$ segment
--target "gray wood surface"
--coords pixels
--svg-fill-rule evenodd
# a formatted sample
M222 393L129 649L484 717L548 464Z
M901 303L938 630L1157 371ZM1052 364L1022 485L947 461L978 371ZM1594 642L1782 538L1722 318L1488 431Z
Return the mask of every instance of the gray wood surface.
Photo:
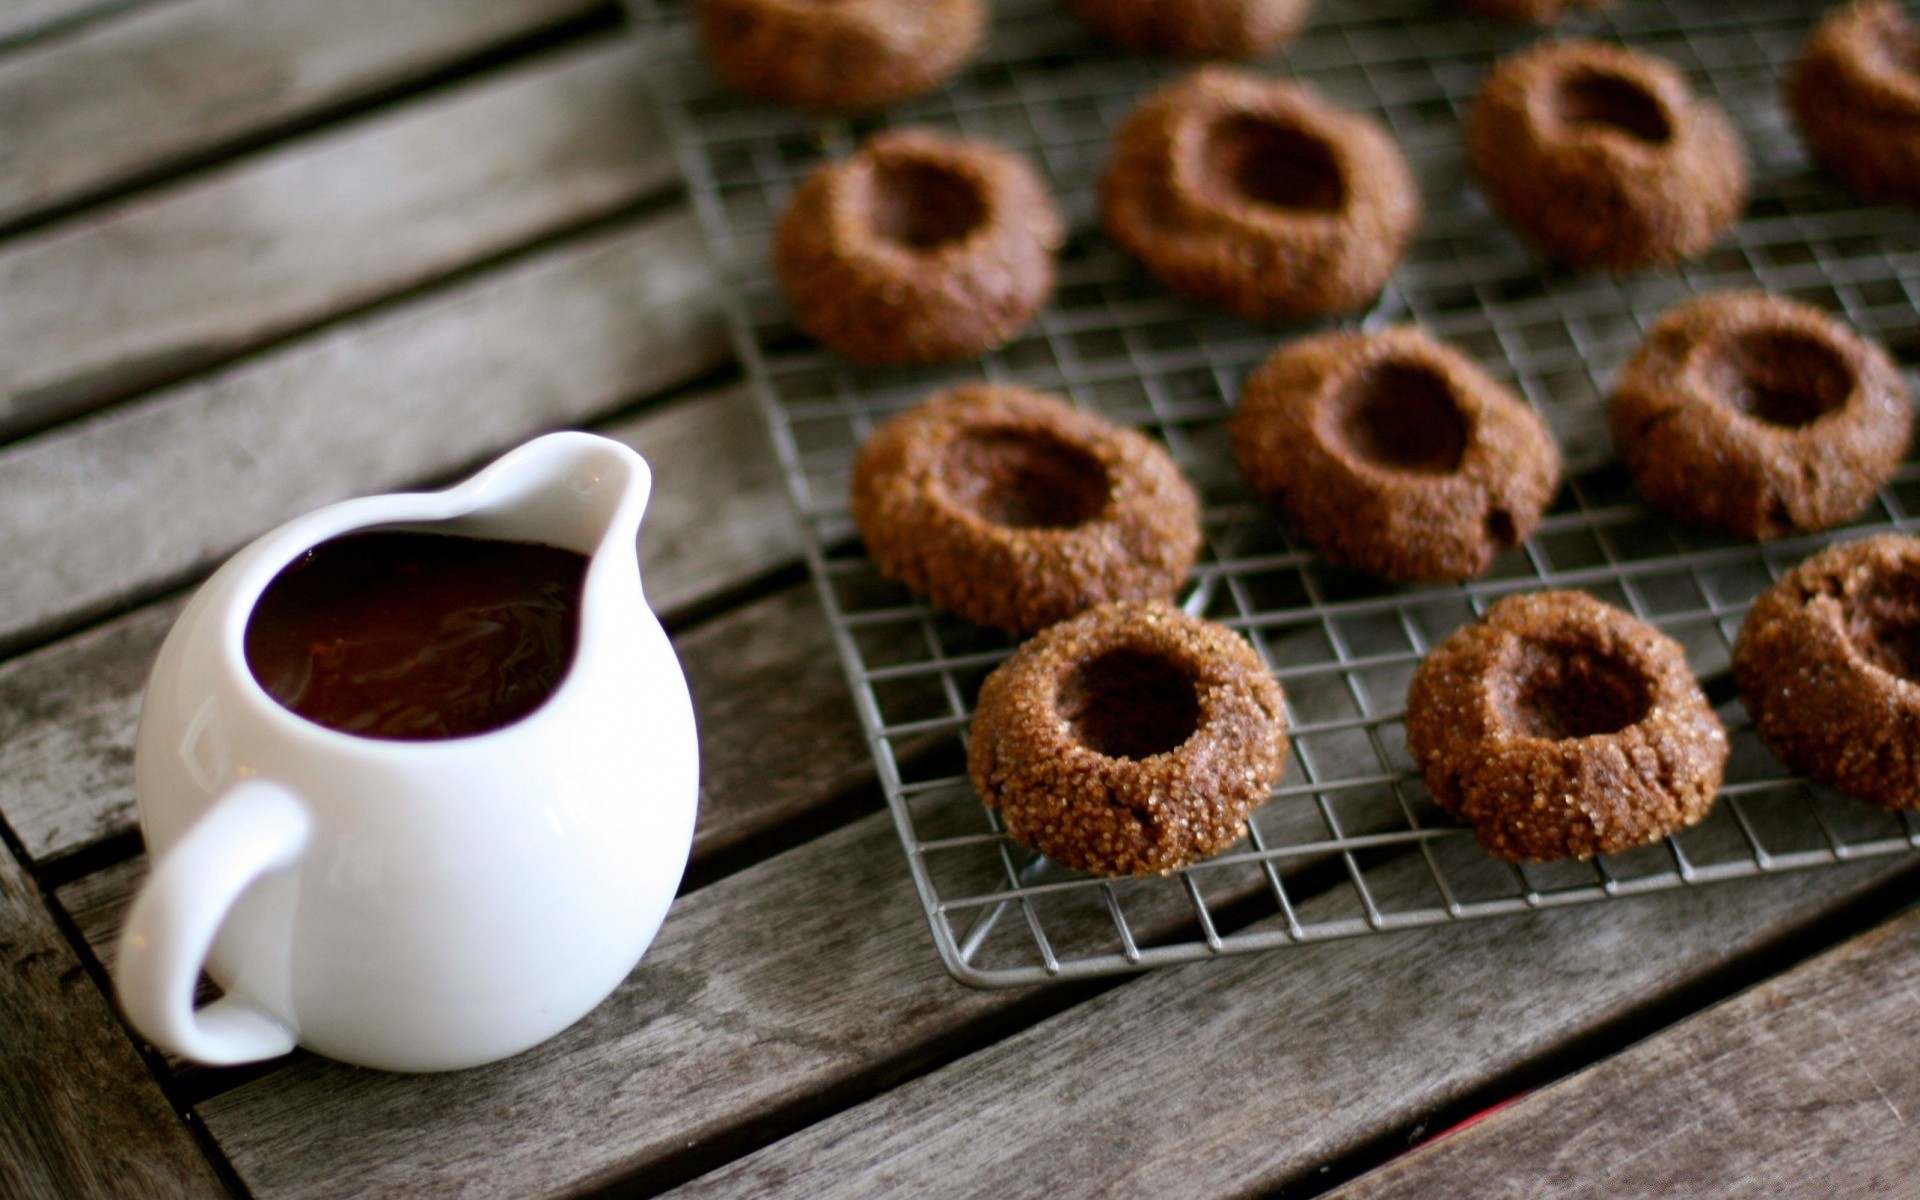
M1904 864L1795 875L1659 895L1557 913L1363 939L1181 968L1131 983L700 1179L675 1195L1072 1197L1249 1195L1303 1180L1320 1165L1400 1130L1482 1085L1794 931L1872 883L1913 868Z
M604 321L566 304L551 290L506 306L498 329L466 307L467 333L493 341L487 360L422 378L383 374L376 338L357 342L368 358L335 357L365 373L363 390L328 387L325 371L300 393L265 388L253 393L244 429L188 424L128 471L138 474L179 446L170 474L198 503L141 507L137 489L122 496L126 521L165 520L150 536L160 543L168 531L203 555L207 533L227 536L220 553L290 515L344 495L415 483L415 471L446 468L445 456L490 452L569 416L566 405L608 407L627 385L646 386L645 372L632 359L639 327L618 319L662 247L685 243L678 220L639 238L621 241L575 284L609 306ZM151 660L183 601L175 597L0 665L0 812L35 859L62 855L134 828L131 750L140 694ZM640 539L648 594L656 608L669 613L793 561L799 550L771 456L741 388L728 388L687 398L603 427L654 462L659 479ZM762 634L750 613L739 614L751 658L709 653L710 671L738 676L749 662L772 672L822 673L817 663L832 656L811 595L780 609L775 633ZM769 772L777 761L804 773L844 771L772 739L744 747L741 760L710 758L706 777ZM524 314L528 302L567 317L574 338L546 337L536 350L515 340L506 313ZM382 459L382 434L420 429L411 458ZM790 717L822 704L817 689L767 699ZM282 490L258 506L220 502L252 481ZM721 708L704 727L722 728L752 702L717 689ZM117 528L89 535L87 520L72 520L68 534L88 552ZM121 545L131 564L105 548L95 560L115 570L138 565L134 545ZM329 408L330 399L359 393L368 403L357 413ZM298 394L312 405L306 415L264 403ZM668 345L645 368L671 370L677 351ZM838 709L850 710L837 674L830 671ZM592 371L628 367L619 377L592 380ZM64 473L53 466L42 472L50 489ZM715 640L696 631L687 644L697 649ZM355 447L349 426L358 423L366 444ZM217 455L196 475L193 466L208 451ZM125 591L145 586L137 576L116 586ZM415 420L387 423L412 406ZM809 666L780 666L783 654Z
M497 46L594 10L597 0L332 0L180 0L126 13L0 62L0 225L220 150L224 146L364 97L386 92ZM116 7L98 0L14 0L0 9L0 41Z
M133 7L153 0L0 0L0 51L33 38L71 29L86 21Z
M1920 1195L1920 1144L1911 1125L1920 1103L1920 916L1910 914L1631 1048L1615 1058L1533 1094L1454 1135L1421 1148L1335 1193L1339 1200L1646 1196L1909 1197Z
M604 41L539 59L275 149L0 245L0 437L22 432L154 385L535 240L606 215L665 187L674 175L642 80L638 50L622 41Z
M564 1194L615 1178L624 1169L675 1155L901 1055L923 1054L970 1019L1009 1004L1008 996L967 990L947 979L931 956L888 819L876 815L680 899L642 964L614 996L570 1031L510 1061L456 1075L410 1077L354 1070L323 1061L302 1062L203 1104L202 1115L256 1197L324 1196L342 1193L519 1197Z
M319 332L251 360L0 450L0 555L16 565L0 582L0 646L21 644L192 578L260 532L321 503L452 473L542 429L579 423L710 370L724 361L726 346L711 275L690 218L676 211L572 241L462 284ZM702 461L725 457L725 445L714 447ZM672 440L684 454L686 429Z
M189 1132L162 1093L50 915L41 893L5 850L0 847L0 1194L12 1200L90 1200L95 1197L210 1198L227 1196Z

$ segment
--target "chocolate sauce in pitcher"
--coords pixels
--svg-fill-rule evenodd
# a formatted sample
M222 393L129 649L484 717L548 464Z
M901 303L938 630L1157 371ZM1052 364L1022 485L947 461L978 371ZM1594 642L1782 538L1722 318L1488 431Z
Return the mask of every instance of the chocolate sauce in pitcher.
M371 531L338 537L314 547L284 568L262 594L249 619L244 642L247 662L256 680L279 704L314 722L346 733L388 740L433 740L475 735L508 725L538 708L563 680L574 654L587 556L545 545L418 532Z

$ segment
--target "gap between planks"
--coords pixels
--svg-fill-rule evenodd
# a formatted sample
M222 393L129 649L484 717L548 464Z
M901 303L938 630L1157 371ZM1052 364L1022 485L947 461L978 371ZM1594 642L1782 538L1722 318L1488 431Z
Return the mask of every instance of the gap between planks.
M1920 1113L1920 1064L1910 1050L1920 1039L1920 914L1909 913L1582 1072L1529 1095L1465 1129L1422 1147L1333 1194L1339 1200L1633 1196L1888 1196L1913 1194L1920 1171L1920 1144L1911 1127Z
M625 41L599 39L322 132L0 245L0 421L0 436L19 436L420 288L456 271L617 213L672 186L678 179L645 86L639 48Z
M156 0L0 0L0 55L8 54L38 39L70 34L90 22L124 12Z
M203 1152L155 1082L49 912L39 889L4 846L0 846L0 1191L12 1200L78 1200L136 1195L161 1200L209 1200L230 1195Z
M0 57L0 144L8 148L0 181L0 229L14 227L221 156L297 127L432 81L447 72L609 8L602 0L352 0L187 0L139 5L100 0L17 0L0 7L0 44L53 28L60 35Z
M680 210L577 239L396 307L334 326L254 359L0 450L1 552L21 568L0 581L0 645L16 648L187 580L259 532L319 503L450 472L541 429L585 420L710 372L728 359L714 279L689 217Z
M1304 1172L1600 1022L1614 1020L1673 981L1715 972L1900 872L1884 865L1734 884L1534 917L1371 938L1181 968L1127 984L741 1162L704 1187L799 1194L952 1191L1002 1196L1108 1190L1118 1195L1241 1190ZM992 1038L1035 994L970 991L939 969L887 815L880 813L681 899L648 957L608 1003L562 1037L511 1061L457 1077L399 1077L309 1059L207 1101L198 1111L256 1197L305 1197L333 1187L423 1195L559 1195L627 1180L671 1181L746 1130L772 1137L930 1058ZM1166 1095L1181 1095L1193 1120L1162 1121ZM1123 1133L1115 1142L1088 1135L1102 1127Z
M1866 892L1912 877L1912 865L1857 867L1660 894L1581 909L1372 937L1174 969L1122 987L730 1165L672 1194L681 1200L726 1195L849 1197L879 1194L1014 1197L1245 1195L1310 1184L1313 1173L1540 1059L1757 956ZM1398 873L1411 884L1422 870L1407 859Z

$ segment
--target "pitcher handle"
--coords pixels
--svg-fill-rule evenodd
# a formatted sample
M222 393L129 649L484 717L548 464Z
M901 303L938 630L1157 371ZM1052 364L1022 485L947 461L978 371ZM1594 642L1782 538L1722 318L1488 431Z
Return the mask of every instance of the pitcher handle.
M279 785L257 778L233 785L159 861L132 906L120 943L114 975L120 1002L133 1025L154 1044L205 1064L230 1065L280 1056L295 1047L295 1032L242 997L230 994L196 1012L192 1003L198 977L220 926L240 896L260 877L295 863L306 848L310 830L309 815L292 793Z

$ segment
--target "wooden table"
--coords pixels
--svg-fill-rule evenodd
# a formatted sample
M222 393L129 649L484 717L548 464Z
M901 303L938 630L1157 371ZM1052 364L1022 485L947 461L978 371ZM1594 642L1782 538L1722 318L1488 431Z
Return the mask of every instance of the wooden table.
M0 1196L684 1195L1196 1195L1884 1194L1920 1192L1920 1144L1904 1127L1920 1109L1920 918L1903 915L1917 872L1905 859L1194 966L1100 987L972 992L940 972L799 556L759 420L731 370L714 283L616 8L596 0L0 0L0 742ZM255 1068L210 1071L167 1060L130 1037L103 990L119 916L146 868L134 820L129 754L141 682L187 588L252 535L328 500L448 479L534 433L559 426L596 427L641 449L659 474L643 540L647 588L673 631L700 706L705 774L694 865L660 940L618 993L567 1034L506 1063L461 1074L408 1078L301 1055ZM1437 1134L1509 1099L1467 1131Z

